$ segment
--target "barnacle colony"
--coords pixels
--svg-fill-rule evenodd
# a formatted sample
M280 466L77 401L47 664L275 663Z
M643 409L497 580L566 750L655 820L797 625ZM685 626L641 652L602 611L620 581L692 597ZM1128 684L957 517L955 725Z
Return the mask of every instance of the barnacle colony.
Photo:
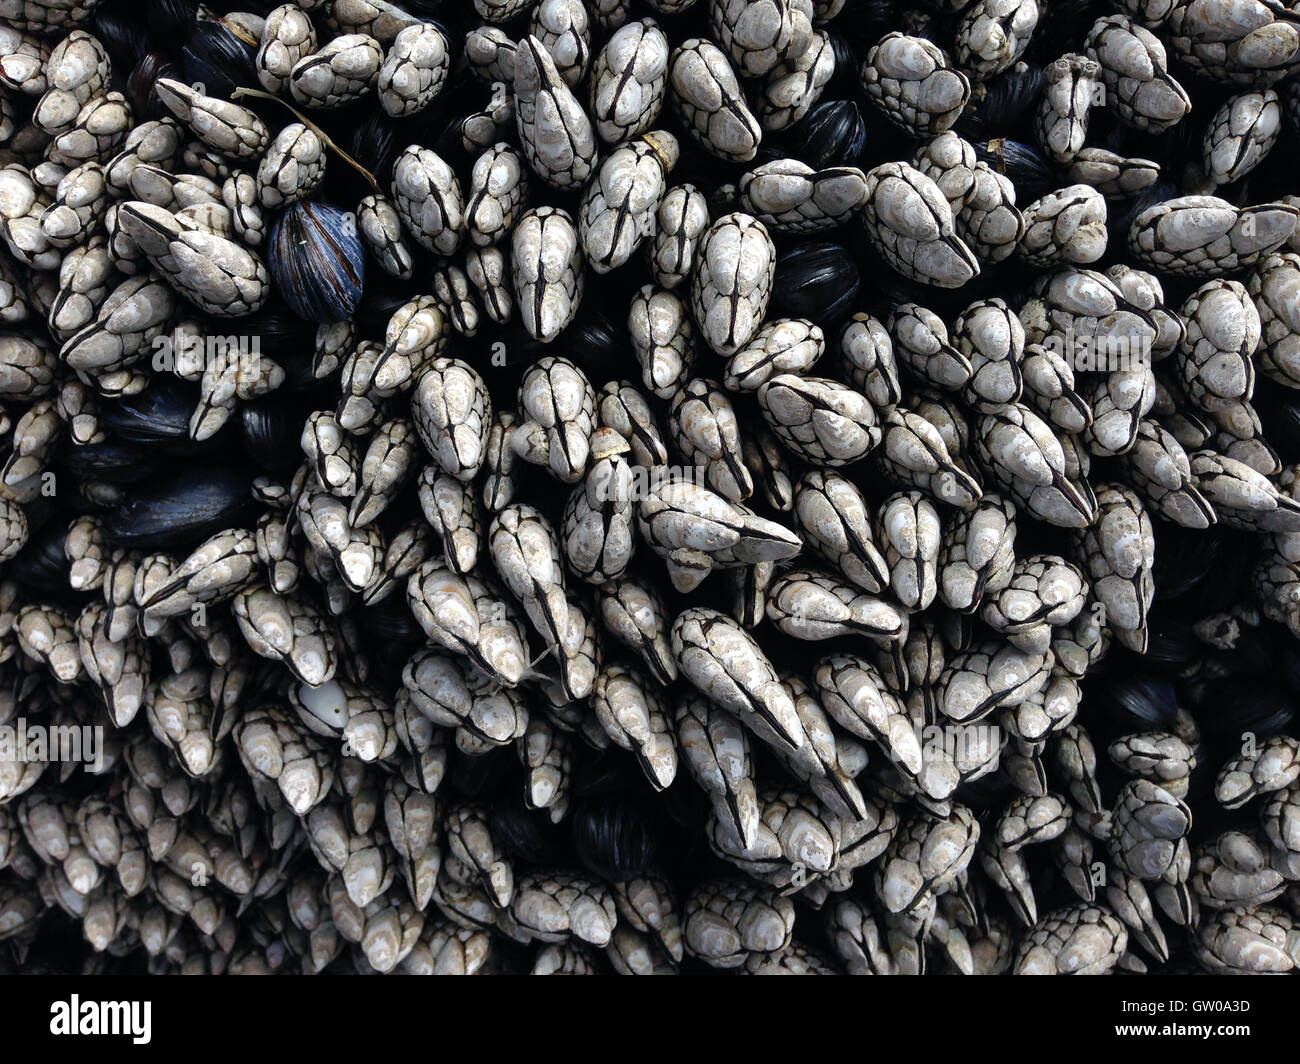
M788 0L477 0L472 6L329 0L252 12L168 2L169 35L149 33L151 5L64 0L0 8L0 969L49 971L71 932L86 972L986 973L1287 972L1299 964L1300 421L1300 193L1292 174L1300 42L1286 13L1263 3L1039 6L1031 0L959 0L939 7Z

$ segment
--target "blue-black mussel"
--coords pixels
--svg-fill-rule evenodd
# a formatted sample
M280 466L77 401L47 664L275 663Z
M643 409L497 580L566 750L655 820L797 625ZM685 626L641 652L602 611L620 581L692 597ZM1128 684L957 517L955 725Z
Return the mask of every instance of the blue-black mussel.
M181 65L187 84L203 84L208 95L226 99L239 87L259 87L254 61L260 40L249 27L231 18L204 18L191 22L180 52Z
M187 454L204 449L204 445L194 443L189 436L190 419L198 400L198 386L166 374L158 374L149 388L138 394L104 404L100 417L102 426L120 440L156 445L168 453Z
M838 166L861 166L866 158L868 138L867 127L857 103L852 100L839 99L821 101L786 133L783 144L789 155L800 159L817 170Z
M191 463L132 487L125 502L105 515L105 535L114 544L146 550L193 546L212 533L249 521L254 508L250 487L253 478L243 469L227 462L204 462Z
M793 245L778 255L772 304L780 316L809 318L822 324L824 329L834 329L857 309L856 302L861 286L860 272L852 254L842 245L825 241L815 241Z
M297 202L288 207L272 226L268 244L269 266L278 290L294 313L307 321L325 323L344 320L353 313L361 299L366 277L365 252L358 233L354 214L328 204Z

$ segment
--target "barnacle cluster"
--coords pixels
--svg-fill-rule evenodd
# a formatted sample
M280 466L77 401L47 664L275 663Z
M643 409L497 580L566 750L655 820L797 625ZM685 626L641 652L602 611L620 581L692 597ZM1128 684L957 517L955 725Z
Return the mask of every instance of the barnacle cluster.
M313 0L241 11L184 0L0 0L0 970L173 973L923 973L1290 972L1300 960L1300 247L1294 156L1300 112L1300 37L1292 10L1257 0L534 0Z

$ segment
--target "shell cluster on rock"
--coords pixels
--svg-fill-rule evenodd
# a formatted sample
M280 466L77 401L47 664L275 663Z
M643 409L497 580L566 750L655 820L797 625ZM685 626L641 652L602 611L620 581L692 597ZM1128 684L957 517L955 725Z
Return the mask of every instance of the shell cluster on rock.
M1282 973L1300 968L1300 564L1300 49L1293 11L1257 0L944 0L315 0L243 10L185 0L0 0L0 971L115 973L925 974Z

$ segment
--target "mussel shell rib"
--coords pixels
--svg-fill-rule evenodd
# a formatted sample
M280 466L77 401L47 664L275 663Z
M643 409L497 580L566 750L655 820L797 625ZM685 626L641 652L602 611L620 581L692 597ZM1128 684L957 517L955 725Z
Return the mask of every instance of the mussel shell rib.
M142 550L154 550L199 542L206 536L222 529L236 526L253 507L248 485L251 478L228 466L202 464L135 487L121 506L107 515L104 527L109 542Z
M268 244L269 266L278 291L296 315L308 321L322 323L343 321L351 317L362 297L366 272L365 253L357 229L356 216L330 206L318 203L293 203L285 210L273 226Z

